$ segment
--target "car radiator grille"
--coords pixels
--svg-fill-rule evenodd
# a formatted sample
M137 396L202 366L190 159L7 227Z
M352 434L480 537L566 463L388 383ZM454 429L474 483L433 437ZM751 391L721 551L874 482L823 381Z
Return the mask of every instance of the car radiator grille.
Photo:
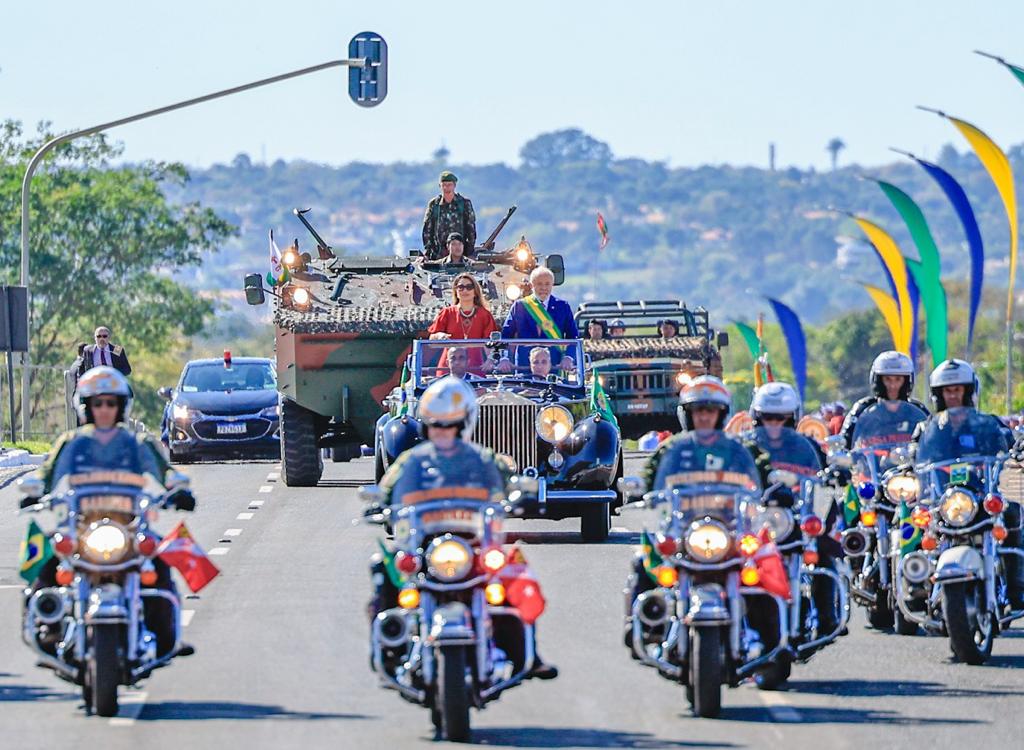
M617 392L623 393L661 391L667 388L667 382L672 373L658 372L650 372L648 373L622 373L616 374L615 388Z
M537 438L535 424L537 406L532 404L481 404L474 434L474 441L495 451L510 456L515 462L519 470L529 466L537 466Z

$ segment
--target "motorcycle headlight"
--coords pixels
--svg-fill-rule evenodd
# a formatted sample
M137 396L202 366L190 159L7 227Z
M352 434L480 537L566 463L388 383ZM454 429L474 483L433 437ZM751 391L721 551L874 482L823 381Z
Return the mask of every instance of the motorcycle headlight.
M465 578L472 568L473 560L472 550L466 542L447 533L445 536L435 539L430 545L426 554L428 572L440 581L449 582Z
M100 564L121 562L129 553L131 547L128 534L122 527L107 520L92 523L80 537L80 554L91 562Z
M692 523L685 539L685 546L687 551L692 557L701 562L717 562L725 556L730 547L730 535L722 525L709 519Z
M919 489L916 477L905 475L896 475L888 479L885 486L886 493L889 498L897 501L912 502L917 498Z
M197 415L199 415L197 411L184 404L176 404L172 407L173 417L178 420L185 420Z
M956 489L947 492L944 496L939 510L942 518L950 527L961 527L967 525L975 515L977 508L977 502L970 492L960 489Z
M752 528L758 531L762 528L767 527L772 540L782 540L788 537L793 530L795 525L792 514L784 508L769 507L758 510L752 521Z
M539 411L535 421L537 434L545 441L554 444L566 438L571 432L574 425L574 418L566 408L556 405L549 405Z

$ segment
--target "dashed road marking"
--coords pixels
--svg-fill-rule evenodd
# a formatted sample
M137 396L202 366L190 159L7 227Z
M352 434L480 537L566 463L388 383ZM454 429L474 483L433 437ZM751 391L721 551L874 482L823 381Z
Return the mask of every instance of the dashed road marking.
M133 691L129 690L123 692L118 696L119 710L118 715L109 720L109 726L132 726L143 710L149 693L142 691Z
M181 611L181 627L188 627L192 620L195 614L195 610L187 609Z
M255 513L247 512L243 512L236 515L236 520L251 520Z
M230 548L226 547L218 547L210 550L208 554L211 556L216 556L225 555L230 552Z
M253 500L249 502L249 507L251 508L255 506L257 508L262 506L266 502L263 500Z
M280 474L277 472L272 472L267 475L267 481L271 482L275 482L279 480Z
M774 721L781 723L800 723L802 720L801 714L795 709L785 703L785 701L779 693L759 690L758 695L762 702L767 706L768 710Z
M269 485L264 485L259 488L259 492L262 493L268 493L272 492L273 488L273 486Z
M240 528L231 528L224 531L224 536L229 537L233 537L238 536L244 531Z

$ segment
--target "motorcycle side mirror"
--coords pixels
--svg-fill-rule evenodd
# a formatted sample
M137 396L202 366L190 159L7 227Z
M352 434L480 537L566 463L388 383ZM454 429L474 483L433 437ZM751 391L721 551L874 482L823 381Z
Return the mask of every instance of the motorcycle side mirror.
M721 349L729 345L729 336L728 332L721 331L717 333L717 348Z
M617 486L624 499L631 501L636 501L642 499L646 491L646 484L642 478L634 476L624 476L618 480Z
M17 489L20 493L28 498L35 499L41 497L44 493L44 481L39 477L31 474L18 480L17 485Z
M189 476L181 472L170 472L166 479L166 486L171 490L178 490L189 489L191 481Z
M357 491L357 495L360 500L370 506L366 511L372 510L379 512L383 497L383 493L377 484L361 486Z
M779 485L789 487L795 485L799 482L799 478L794 472L777 469L773 469L768 476L768 482L773 485Z
M170 401L172 397L172 387L166 386L158 389L157 394L165 400Z

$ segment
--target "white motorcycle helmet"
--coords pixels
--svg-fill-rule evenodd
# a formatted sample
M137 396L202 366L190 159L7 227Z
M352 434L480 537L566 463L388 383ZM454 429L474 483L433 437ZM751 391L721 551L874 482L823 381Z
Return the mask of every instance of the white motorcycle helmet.
M794 428L802 415L802 405L798 394L792 386L783 382L770 382L763 385L756 390L751 405L750 412L756 425L761 425L763 415L767 414L782 415L786 417L785 426Z
M980 383L972 366L964 360L954 358L946 360L938 365L932 372L929 378L929 385L932 401L936 411L942 411L947 408L942 393L942 387L962 384L965 388L963 406L970 407L976 407L980 397Z
M906 381L899 393L899 399L904 400L908 399L914 385L915 377L915 370L913 362L909 356L894 350L889 350L881 353L873 360L869 375L869 386L873 394L880 398L887 398L887 392L882 381L882 375L897 375L906 377Z
M683 429L688 431L694 429L690 411L694 407L700 405L710 405L720 410L720 414L716 424L716 429L723 429L731 408L731 393L721 380L713 376L705 375L692 380L681 390L677 410L678 418Z
M424 392L419 401L417 412L417 417L424 429L424 438L426 437L425 428L429 426L442 427L456 426L460 428L460 438L469 441L476 425L478 410L475 391L463 380L452 376L447 376L432 383Z
M133 399L131 390L127 380L118 370L108 366L93 367L83 374L79 380L75 395L76 411L82 424L93 423L93 417L87 403L90 398L101 395L111 395L117 397L120 403L118 422L124 421L130 414Z

